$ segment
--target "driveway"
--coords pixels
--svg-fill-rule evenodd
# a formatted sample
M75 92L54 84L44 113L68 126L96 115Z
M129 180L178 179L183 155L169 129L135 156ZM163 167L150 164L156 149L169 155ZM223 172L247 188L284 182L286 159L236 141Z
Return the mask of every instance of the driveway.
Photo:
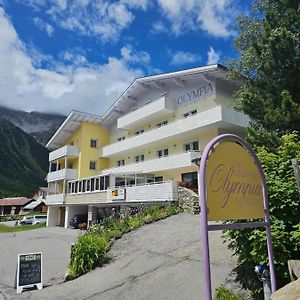
M119 240L114 243L110 252L111 262L102 268L97 269L75 280L48 287L40 291L25 292L20 295L7 295L7 299L84 299L94 299L109 300L117 299L144 300L176 299L184 300L203 299L203 283L200 223L200 217L183 213L152 224L146 225L139 229L125 235ZM213 290L224 282L235 263L230 253L222 242L220 232L209 233L212 279Z
M15 296L16 290L13 289L14 285L17 263L18 254L34 252L43 252L43 268L44 286L46 286L63 281L69 260L70 250L71 243L75 242L78 232L77 230L66 229L59 227L50 227L48 228L44 228L20 232L10 233L0 233L0 298L2 300L1 296L1 292L4 293Z

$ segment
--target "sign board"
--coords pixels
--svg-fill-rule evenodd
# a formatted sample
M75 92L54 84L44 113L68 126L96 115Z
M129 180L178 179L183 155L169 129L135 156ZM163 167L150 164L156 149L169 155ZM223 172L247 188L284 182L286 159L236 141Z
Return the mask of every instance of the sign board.
M240 137L230 134L223 134L212 139L205 148L202 154L198 171L199 184L198 189L200 190L199 199L201 210L201 222L204 282L205 287L203 300L212 300L208 232L216 230L238 229L264 227L266 231L267 248L269 260L269 266L272 292L276 291L275 271L272 244L267 189L263 171L259 160L250 145ZM241 220L239 219L251 219L244 222L222 223L212 223L208 224L208 221ZM264 218L260 221L252 221L258 218Z
M112 201L113 200L125 200L126 198L126 192L125 188L115 188L117 189L112 189L111 194Z
M23 290L23 288L28 288L36 286L38 289L42 289L42 253L30 253L28 254L19 254L18 256L17 275L17 293L21 293Z
M226 141L216 146L208 158L206 169L206 181L208 217L208 221L247 219L264 218L264 204L263 189L258 167L250 153L241 145L233 141Z

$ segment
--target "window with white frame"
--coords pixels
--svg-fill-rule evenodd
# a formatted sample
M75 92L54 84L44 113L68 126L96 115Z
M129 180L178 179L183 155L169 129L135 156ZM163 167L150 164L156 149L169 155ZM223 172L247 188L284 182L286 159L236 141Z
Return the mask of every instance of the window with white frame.
M91 139L90 142L90 147L93 148L97 148L97 140L95 139Z
M144 133L144 129L140 129L134 132L135 135L139 135L143 133Z
M96 170L96 163L98 162L94 161L90 161L90 165L89 166L90 170Z
M164 148L160 149L156 151L156 155L158 158L166 156L168 156L168 148Z
M168 124L168 120L165 120L156 124L156 128L157 126L158 128L164 126Z
M188 142L184 143L184 151L188 152L189 151L194 151L199 150L199 144L197 140L195 140Z
M194 115L197 114L197 109L193 109L193 110L187 112L183 114L183 117L186 118Z
M117 166L118 167L126 165L125 164L125 160L123 159L121 160L117 160L116 164Z
M134 156L134 160L136 163L144 161L144 154L142 154Z

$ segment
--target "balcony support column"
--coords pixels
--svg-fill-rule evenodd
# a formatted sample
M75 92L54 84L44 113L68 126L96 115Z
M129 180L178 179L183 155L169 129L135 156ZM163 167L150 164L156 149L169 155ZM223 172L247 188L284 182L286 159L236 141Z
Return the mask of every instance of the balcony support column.
M65 217L64 224L64 228L68 228L69 219L70 209L69 205L66 205L65 210Z

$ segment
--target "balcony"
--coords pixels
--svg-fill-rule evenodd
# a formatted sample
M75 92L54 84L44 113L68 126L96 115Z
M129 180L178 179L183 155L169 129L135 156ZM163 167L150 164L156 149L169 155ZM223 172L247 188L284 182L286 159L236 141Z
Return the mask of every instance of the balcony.
M51 194L46 196L46 200L45 201L46 205L54 205L58 204L60 205L64 203L64 195L62 194Z
M74 157L78 157L79 155L79 151L78 147L71 145L66 145L66 146L59 148L56 150L49 153L49 161L53 161L62 157L69 156Z
M200 151L192 151L190 152L186 152L158 158L137 163L134 163L120 167L117 167L104 170L103 171L104 174L129 174L136 173L134 174L151 173L178 168L187 167L193 165L191 161L202 156Z
M118 129L129 129L135 127L135 128L145 123L145 122L160 118L168 115L175 110L174 103L170 99L164 96L159 99L148 104L129 113L119 118L117 122Z
M73 180L77 178L77 169L62 169L60 170L48 173L47 178L47 182L51 182L61 180Z
M245 128L249 122L249 117L232 109L220 106L216 106L216 107L196 114L187 118L181 119L162 127L151 130L137 136L129 138L119 142L103 147L100 152L100 156L107 157L112 157L133 150L141 149L153 143L171 140L189 133L198 132L209 127L213 127L230 129Z

